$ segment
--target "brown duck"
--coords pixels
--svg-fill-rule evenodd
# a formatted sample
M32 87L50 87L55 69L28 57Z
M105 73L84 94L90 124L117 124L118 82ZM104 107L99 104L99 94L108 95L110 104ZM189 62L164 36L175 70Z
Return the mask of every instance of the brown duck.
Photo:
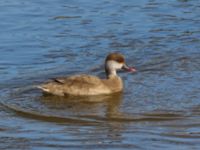
M118 53L111 53L106 57L105 62L105 70L107 77L107 79L101 79L95 76L87 75L76 75L68 77L64 77L56 78L49 82L39 86L37 87L43 91L43 92L51 94L60 96L71 95L79 96L107 94L110 94L122 91L123 89L123 83L122 79L118 76L116 71L120 69L123 69L130 72L133 72L137 71L133 68L127 66L123 55Z

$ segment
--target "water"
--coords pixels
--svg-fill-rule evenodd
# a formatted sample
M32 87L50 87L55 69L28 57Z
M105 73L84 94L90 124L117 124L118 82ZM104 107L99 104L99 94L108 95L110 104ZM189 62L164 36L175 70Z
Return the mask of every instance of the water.
M1 0L0 5L0 42L0 90L0 149L100 149L179 149L183 150L194 149L200 149L200 27L200 2L195 0L170 0L166 1L152 0L124 1L104 0L100 1L86 0L71 0L67 1L61 0L28 0ZM107 96L100 96L81 98L63 98L52 96L43 96L41 92L33 87L53 77L67 75L86 73L104 77L103 63L106 55L113 50L123 53L127 58L127 63L137 68L138 72L134 74L119 73L125 83L124 93Z

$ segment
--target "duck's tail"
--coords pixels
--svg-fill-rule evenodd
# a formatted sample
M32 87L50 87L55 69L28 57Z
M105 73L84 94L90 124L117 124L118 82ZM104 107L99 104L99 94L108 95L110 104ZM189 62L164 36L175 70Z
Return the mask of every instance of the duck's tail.
M39 86L35 86L39 89L40 89L45 92L50 92L50 90L44 85L37 85Z

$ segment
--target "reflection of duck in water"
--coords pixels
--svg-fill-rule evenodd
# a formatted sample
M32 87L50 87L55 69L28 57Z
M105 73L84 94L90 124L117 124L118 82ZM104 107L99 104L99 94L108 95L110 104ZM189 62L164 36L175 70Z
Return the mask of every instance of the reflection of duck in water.
M109 94L119 92L123 90L123 83L121 78L117 75L116 71L120 69L123 69L132 72L137 71L133 68L131 68L126 65L125 61L124 56L118 53L111 53L106 57L105 64L105 69L107 77L107 79L101 79L95 76L87 75L77 75L69 77L55 78L54 80L44 84L40 86L37 87L41 89L44 91L44 92L59 96L72 95L80 96L83 95L92 95Z
M78 117L85 118L93 118L93 120L96 116L96 119L101 118L109 119L113 117L121 116L121 113L119 109L123 98L123 94L120 92L118 93L107 95L85 96L70 96L64 97L52 95L41 95L40 99L39 99L41 103L42 104L51 111L55 110L55 114L58 114L58 116L62 113L64 112L64 116Z

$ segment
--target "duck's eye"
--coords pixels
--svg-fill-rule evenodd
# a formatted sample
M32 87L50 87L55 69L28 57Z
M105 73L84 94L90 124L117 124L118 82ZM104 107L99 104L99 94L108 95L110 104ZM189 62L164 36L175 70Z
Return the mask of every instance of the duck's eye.
M119 57L115 59L117 60L116 61L119 63L124 63L124 58L120 57Z

